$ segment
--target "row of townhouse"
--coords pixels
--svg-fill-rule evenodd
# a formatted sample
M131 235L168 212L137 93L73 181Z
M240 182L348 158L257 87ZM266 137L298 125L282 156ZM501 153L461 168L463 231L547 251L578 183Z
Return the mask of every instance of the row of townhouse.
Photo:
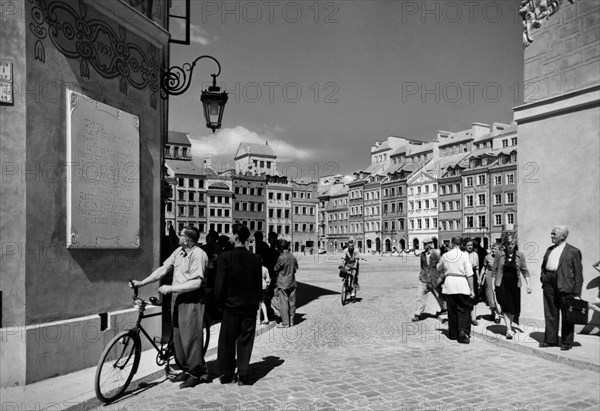
M363 170L353 173L351 181L344 181L341 176L321 184L319 191L319 201L321 205L319 247L338 250L349 240L354 238L360 250L370 252L390 252L401 250L420 249L424 238L433 237L436 245L449 242L453 236L480 238L484 247L489 248L493 242L499 242L503 232L516 229L517 137L515 125L473 123L471 128L458 132L438 131L435 141L427 142L407 138L391 136L371 147L371 165ZM348 215L347 220L340 220L338 215Z
M190 224L199 228L201 235L200 242L204 242L208 231L213 230L221 234L230 235L233 223L244 223L251 230L250 248L254 249L254 233L261 232L266 240L270 231L291 242L294 251L309 251L315 247L317 239L318 215L317 182L305 179L291 181L286 177L277 174L276 155L268 144L241 143L234 158L235 169L217 172L208 156L200 167L192 159L190 142L187 133L170 131L165 152L166 177L165 182L168 187L165 198L165 233L172 235Z

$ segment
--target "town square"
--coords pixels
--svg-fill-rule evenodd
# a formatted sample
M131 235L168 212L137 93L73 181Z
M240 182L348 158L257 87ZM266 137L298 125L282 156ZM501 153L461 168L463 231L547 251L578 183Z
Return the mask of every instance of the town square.
M200 0L0 0L0 100L0 402L2 410L151 410L596 410L600 405L600 6L596 0L216 1Z

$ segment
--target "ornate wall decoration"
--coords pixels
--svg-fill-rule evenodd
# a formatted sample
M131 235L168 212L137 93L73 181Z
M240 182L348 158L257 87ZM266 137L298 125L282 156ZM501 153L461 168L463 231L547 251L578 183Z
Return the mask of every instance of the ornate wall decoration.
M524 47L526 47L533 42L532 34L533 30L540 28L544 19L547 19L558 11L564 1L565 0L522 0L521 7L519 12L523 20L523 41ZM575 0L569 0L572 5Z
M119 24L116 31L109 23L93 17L88 17L88 6L84 1L79 2L79 9L76 10L69 5L60 1L30 0L32 4L30 30L37 38L34 48L34 58L45 63L44 40L48 37L59 51L67 57L80 60L80 75L88 79L90 75L90 66L103 77L107 79L119 78L119 88L121 93L126 94L129 86L142 90L149 86L151 92L150 106L156 110L160 75L160 67L158 61L158 50L150 45L145 52L138 44L127 41L127 29Z

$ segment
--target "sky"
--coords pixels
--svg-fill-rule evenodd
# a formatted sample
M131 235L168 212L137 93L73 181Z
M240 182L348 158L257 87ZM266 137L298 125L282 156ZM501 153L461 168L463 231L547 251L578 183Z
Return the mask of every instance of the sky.
M230 95L223 116L223 127L215 133L205 127L199 96L217 70L216 64L208 59L201 60L194 69L192 86L185 94L170 98L169 130L189 132L194 159L199 163L209 154L218 168L233 164L233 157L241 141L260 143L269 142L278 156L279 171L292 177L320 177L333 174L347 174L370 165L370 146L392 135L432 141L438 130L458 131L470 128L472 123L512 123L512 109L523 102L523 55L521 21L517 11L521 0L484 0L368 1L364 0L324 1L307 0L285 1L203 1L191 0L191 45L171 45L171 65L181 65L203 55L211 55L221 63L222 71L216 82ZM181 35L179 22L172 20L170 32L175 36ZM182 13L177 0L171 14Z

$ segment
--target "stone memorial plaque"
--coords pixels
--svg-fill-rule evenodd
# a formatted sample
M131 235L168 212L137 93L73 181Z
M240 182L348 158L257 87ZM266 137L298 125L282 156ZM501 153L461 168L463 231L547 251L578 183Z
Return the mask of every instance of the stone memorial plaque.
M139 248L140 187L139 118L133 115L94 100L71 90L67 90L67 157L68 167L71 171L67 183L67 248Z

